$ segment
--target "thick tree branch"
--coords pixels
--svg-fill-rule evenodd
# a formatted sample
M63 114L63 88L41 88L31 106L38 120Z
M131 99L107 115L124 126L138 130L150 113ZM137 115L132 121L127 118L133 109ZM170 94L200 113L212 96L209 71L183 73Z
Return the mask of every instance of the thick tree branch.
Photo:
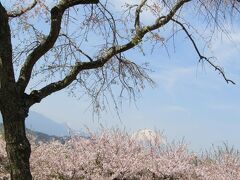
M148 0L142 0L141 2L136 9L135 14L135 28L137 32L140 28L140 16L142 8L145 4L147 1Z
M37 0L34 0L32 4L27 7L23 9L21 9L18 11L14 11L8 12L8 17L9 17L13 18L18 17L29 11L34 8L37 4Z
M190 0L179 0L173 7L170 11L166 16L162 16L157 19L155 23L155 24L148 26L145 28L149 31L152 31L157 29L169 22L180 8L186 3L192 1Z
M66 9L77 5L84 4L95 4L99 3L99 0L61 0L60 3L60 5L64 7Z
M12 52L11 35L11 31L9 25L7 12L0 2L0 89L2 88L6 88L7 84L15 83L14 70L13 71L12 56Z
M235 82L227 78L222 68L216 65L208 58L202 55L199 50L196 43L195 42L191 35L186 28L180 21L173 19L172 20L172 21L181 26L183 30L186 34L190 40L193 45L195 50L197 53L200 59L198 60L201 61L205 61L223 76L224 80L228 83L236 84L235 83Z
M21 92L23 93L29 82L31 77L32 70L37 61L51 49L54 45L59 35L61 28L61 23L64 11L67 9L76 5L85 4L92 4L97 3L100 1L98 0L61 0L60 3L51 9L51 21L50 32L48 36L40 43L40 45L35 48L28 56L26 60L21 69L20 74L18 81L18 86Z
M116 48L114 47L115 48L110 48L105 54L97 60L96 61L86 62L77 62L76 64L69 73L64 79L57 82L52 83L37 91L32 91L30 95L29 96L29 103L28 101L29 106L30 106L35 103L39 102L44 98L48 96L53 93L63 89L70 85L76 78L79 73L84 70L95 69L103 66L107 61L113 57Z
M35 103L39 102L44 98L48 96L53 93L63 89L70 85L77 77L77 76L81 71L99 68L101 67L111 59L111 58L136 46L141 42L145 34L158 28L159 28L168 23L178 10L178 9L182 7L184 3L188 2L190 0L182 0L177 2L175 6L171 9L169 13L160 20L155 22L156 23L150 26L144 27L143 27L138 30L133 38L127 43L123 45L115 46L112 47L107 50L106 51L102 56L98 58L94 61L88 62L77 62L76 64L65 78L59 81L52 83L37 91L32 91L30 95L29 96L29 106L30 106Z

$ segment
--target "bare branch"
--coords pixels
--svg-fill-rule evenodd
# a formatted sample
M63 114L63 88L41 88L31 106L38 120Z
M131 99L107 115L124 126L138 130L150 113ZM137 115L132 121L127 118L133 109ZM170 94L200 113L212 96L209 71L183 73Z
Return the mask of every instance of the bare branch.
M68 86L75 80L76 80L77 75L83 70L94 69L101 67L112 57L115 51L115 48L111 48L102 57L95 61L89 62L77 62L76 64L69 73L64 79L54 83L52 83L46 86L38 91L32 91L30 95L30 99L33 101L29 104L31 105L37 102L39 102L44 98L49 95L55 92L63 89Z
M90 60L88 61L93 61L93 59L86 53L78 47L75 43L75 42L72 41L70 37L69 37L65 34L61 34L61 36L63 36L69 41L69 45L73 46L75 49L77 51L83 55L88 59Z
M148 0L142 0L141 2L136 9L135 14L135 29L138 31L140 28L140 15L142 7L144 6L147 1Z
M159 17L156 21L155 24L148 26L145 28L149 31L152 31L157 29L169 22L180 8L186 3L192 1L190 0L182 0L178 1L170 11L168 14L169 15Z
M175 5L166 16L162 17L164 18L159 21L156 21L153 25L141 28L129 42L123 45L115 46L112 47L105 51L102 56L98 57L95 61L87 62L77 62L68 75L63 79L59 81L52 83L37 91L33 91L30 95L31 99L32 99L36 100L32 102L29 104L33 104L40 101L47 96L55 92L63 89L68 86L75 80L76 80L77 75L82 71L86 70L99 68L103 66L116 55L126 51L138 45L142 40L145 34L158 28L159 28L168 23L178 10L185 3L191 0L182 0L175 4Z
M18 11L14 11L8 12L8 17L15 18L16 17L20 17L20 16L34 8L37 4L37 0L34 0L32 4L25 8Z
M229 83L235 84L235 82L227 78L222 68L214 64L210 59L211 58L208 58L201 54L197 46L195 41L194 40L191 35L183 24L179 21L175 19L172 19L172 21L181 26L183 30L186 34L190 40L194 47L194 48L198 55L200 59L199 58L199 62L201 61L205 61L209 64L217 71L221 74L226 82Z
M100 2L97 0L61 0L60 3L51 9L51 23L50 32L48 36L41 42L39 46L34 49L28 56L26 60L21 69L19 78L17 82L21 92L24 92L30 80L31 76L32 70L37 61L51 49L54 45L59 35L61 28L61 23L64 11L67 9L76 5L85 4L94 4Z
M112 31L113 36L113 40L112 44L114 45L117 43L117 39L116 35L117 35L116 27L117 29L116 25L116 21L113 16L111 12L101 3L99 3L100 5L100 7L102 7L105 12L107 12L108 15L109 13L110 18L108 18L106 14L101 10L101 8L99 8L99 9L107 20Z

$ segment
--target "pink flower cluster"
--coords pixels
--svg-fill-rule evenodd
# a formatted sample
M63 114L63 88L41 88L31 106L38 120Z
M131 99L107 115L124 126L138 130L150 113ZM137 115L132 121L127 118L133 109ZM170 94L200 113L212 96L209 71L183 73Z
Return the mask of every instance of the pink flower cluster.
M92 180L135 179L180 179L185 180L189 179L206 180L215 180L240 179L240 165L239 154L233 150L229 151L227 149L223 150L219 149L211 153L199 156L187 150L186 144L161 144L159 140L150 143L148 146L144 145L126 133L121 131L104 130L100 135L92 134L89 139L78 137L73 137L64 144L57 141L37 144L32 143L31 169L34 179L39 180L60 179L65 180L94 179ZM7 156L4 150L3 140L0 140L0 159ZM1 162L0 164L0 174L7 173Z

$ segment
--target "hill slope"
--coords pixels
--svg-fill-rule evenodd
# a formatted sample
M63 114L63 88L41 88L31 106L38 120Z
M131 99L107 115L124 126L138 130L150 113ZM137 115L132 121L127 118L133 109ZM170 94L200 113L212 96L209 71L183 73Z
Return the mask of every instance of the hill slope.
M55 140L57 140L61 142L62 143L66 142L64 141L70 138L66 136L62 137L60 137L52 135L49 135L41 132L35 131L28 129L27 130L27 134L33 136L34 138L36 143L43 142L49 142ZM3 129L3 125L4 124L0 123L0 137L3 136L4 131Z
M29 115L26 120L26 127L34 131L40 132L53 136L66 136L70 133L68 133L68 129L66 125L59 123L41 114L36 112L31 111L30 110ZM0 114L0 123L2 122L2 118Z

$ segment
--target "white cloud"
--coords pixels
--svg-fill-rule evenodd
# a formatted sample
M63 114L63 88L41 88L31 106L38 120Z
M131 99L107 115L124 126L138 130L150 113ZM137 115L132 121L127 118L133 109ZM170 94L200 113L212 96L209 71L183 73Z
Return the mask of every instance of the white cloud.
M233 32L227 35L223 35L220 39L220 35L217 37L219 37L212 45L214 53L218 58L223 65L230 62L230 60L236 60L236 57L240 55L240 34L240 30L239 28L238 32Z
M153 74L153 76L152 76L155 81L160 82L159 84L161 84L169 94L172 94L178 82L183 81L188 81L190 77L192 77L194 74L194 68L192 67L178 67L172 68L174 67L170 67L167 69L160 70L161 72L157 74Z
M233 69L231 67L237 68L235 67L240 67L240 61L238 61L240 53L240 27L236 22L238 21L234 21L230 24L226 23L225 24L221 24L221 29L215 29L214 34L213 32L213 28L206 28L201 24L199 24L195 25L195 29L197 29L199 33L203 35L209 42L200 41L201 43L198 42L198 44L207 45L205 51L206 49L205 55L209 57L213 57L212 56L216 58L216 60L215 64L222 66L220 67L229 68L225 70L229 72ZM202 40L201 37L200 40Z
M236 112L239 112L239 108L236 104L236 106L227 104L212 104L214 105L209 105L209 108L216 111L227 111L234 112L232 111Z

